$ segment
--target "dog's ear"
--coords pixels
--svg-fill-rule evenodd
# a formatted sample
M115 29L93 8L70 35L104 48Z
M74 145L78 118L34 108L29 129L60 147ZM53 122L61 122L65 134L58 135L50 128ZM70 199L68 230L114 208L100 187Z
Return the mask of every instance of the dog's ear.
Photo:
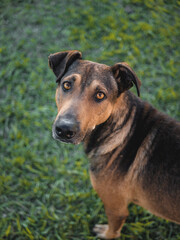
M123 62L119 63L118 63L111 67L115 79L116 79L118 86L118 95L123 92L129 89L133 86L133 82L135 84L137 91L138 96L140 96L140 88L141 82L138 78L135 73L127 63Z
M54 54L52 54L48 57L49 63L50 68L52 69L57 78L56 82L59 82L62 77L67 71L69 66L77 59L81 59L82 57L82 56L81 52L74 50L72 51L70 51L58 52Z

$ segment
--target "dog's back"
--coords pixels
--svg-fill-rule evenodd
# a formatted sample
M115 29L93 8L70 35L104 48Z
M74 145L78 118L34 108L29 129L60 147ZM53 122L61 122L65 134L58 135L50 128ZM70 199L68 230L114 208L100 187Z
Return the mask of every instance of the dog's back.
M155 133L153 142L150 150L151 152L148 157L148 160L142 172L142 176L143 180L142 182L143 190L147 193L147 198L151 199L151 203L153 206L154 210L152 210L155 214L180 223L180 123L172 119L161 113L157 112L156 111L155 118L157 118L154 129Z

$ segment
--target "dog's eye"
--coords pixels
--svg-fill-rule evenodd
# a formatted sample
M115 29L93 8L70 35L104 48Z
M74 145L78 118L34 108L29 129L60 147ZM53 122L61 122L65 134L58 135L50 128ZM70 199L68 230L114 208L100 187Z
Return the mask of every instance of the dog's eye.
M71 83L66 81L66 82L63 83L63 89L66 90L66 91L71 89L72 87Z
M95 99L98 101L100 101L104 99L105 98L105 94L102 92L98 92L97 94L96 92Z

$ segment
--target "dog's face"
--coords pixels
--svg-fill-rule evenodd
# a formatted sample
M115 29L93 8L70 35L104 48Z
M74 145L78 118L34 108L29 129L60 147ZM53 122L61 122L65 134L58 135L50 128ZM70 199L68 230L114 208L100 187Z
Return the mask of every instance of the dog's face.
M76 62L70 67L68 71L63 77L59 83L56 92L56 102L58 110L58 114L54 123L53 128L53 134L54 138L62 141L74 143L76 144L82 141L85 137L89 133L98 125L106 121L109 117L111 113L113 108L113 104L116 100L118 91L116 82L115 81L110 70L110 67L103 65L81 60L76 60Z
M112 67L105 65L83 60L81 58L81 53L77 51L71 51L67 52L61 52L49 56L49 64L57 77L58 86L56 92L56 102L58 110L58 113L53 125L53 137L56 139L64 142L77 144L84 140L98 125L106 121L110 116L117 99L121 93L132 86L133 77L138 90L139 80L137 81L136 77L127 64L117 64Z

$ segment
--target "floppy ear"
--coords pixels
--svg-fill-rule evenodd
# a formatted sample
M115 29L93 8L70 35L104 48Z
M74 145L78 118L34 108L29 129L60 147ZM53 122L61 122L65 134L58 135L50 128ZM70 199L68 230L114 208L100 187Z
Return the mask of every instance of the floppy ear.
M138 96L140 96L140 89L141 82L138 78L135 73L127 63L123 62L119 63L118 63L111 67L115 79L116 79L118 86L118 94L119 94L129 89L133 86L133 82L135 84L137 91Z
M72 51L70 51L58 52L54 54L52 54L48 57L49 63L50 68L52 69L57 78L56 82L59 82L62 77L67 71L69 66L77 59L81 59L82 57L82 56L81 52L74 50Z

